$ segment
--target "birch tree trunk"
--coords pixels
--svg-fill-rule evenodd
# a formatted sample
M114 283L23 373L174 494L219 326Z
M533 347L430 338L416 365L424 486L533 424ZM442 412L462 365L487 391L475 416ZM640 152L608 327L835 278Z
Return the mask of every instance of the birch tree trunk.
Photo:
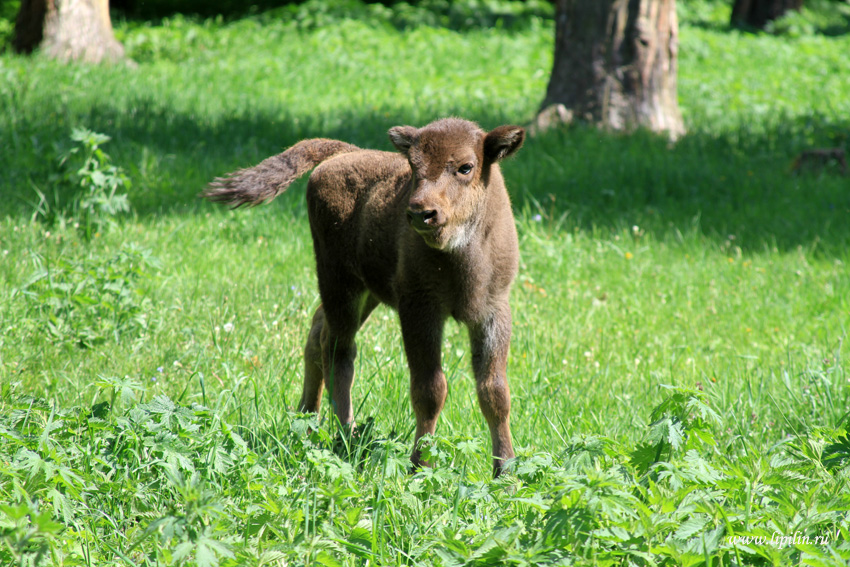
M22 0L16 23L13 47L18 53L30 53L38 48L51 57L65 61L73 60L95 63L104 62L116 62L124 59L124 50L122 45L115 39L109 13L109 0Z
M677 98L678 28L675 0L556 0L556 36L553 68L545 99L541 106L541 117L551 112L552 105L562 105L567 114L577 119L595 123L607 128L628 131L641 126L676 138L685 133Z

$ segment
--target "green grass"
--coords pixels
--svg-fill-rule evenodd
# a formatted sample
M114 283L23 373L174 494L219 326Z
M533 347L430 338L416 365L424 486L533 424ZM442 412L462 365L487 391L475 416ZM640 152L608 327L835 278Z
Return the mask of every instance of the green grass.
M379 307L361 332L354 397L363 435L341 448L327 402L318 420L290 413L300 395L301 355L309 319L318 304L302 180L270 206L232 213L198 201L196 195L212 177L255 163L304 137L324 136L389 150L386 129L455 113L488 126L530 120L542 99L551 62L552 24L539 5L495 4L480 24L459 7L437 11L317 3L227 22L174 17L158 23L116 22L117 31L138 67L66 67L40 58L0 57L0 563L66 565L845 565L850 556L847 325L850 316L850 184L834 164L792 172L794 157L812 147L850 147L850 35L835 34L848 19L842 3L817 3L765 35L729 30L725 3L682 1L679 97L689 134L674 146L651 134L615 135L580 126L531 139L503 168L514 202L521 242L522 268L512 295L514 330L510 367L513 437L519 453L515 474L490 481L489 436L477 408L465 330L449 322L443 355L450 395L430 449L435 469L406 474L413 419L396 315ZM61 164L80 126L112 137L102 148L127 177L132 214L103 217L95 235L80 229L78 155Z

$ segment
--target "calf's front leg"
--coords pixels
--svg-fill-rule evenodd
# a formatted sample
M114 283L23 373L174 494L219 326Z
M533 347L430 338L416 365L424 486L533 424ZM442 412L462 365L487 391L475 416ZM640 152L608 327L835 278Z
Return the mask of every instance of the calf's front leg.
M410 372L410 394L416 421L415 435L411 460L414 469L429 464L422 460L419 443L422 436L435 433L437 419L444 405L447 393L447 382L441 366L441 346L444 317L423 302L418 304L400 303L399 313L404 345Z
M511 312L506 299L492 315L481 323L469 326L469 330L476 387L479 404L490 431L492 443L494 476L498 477L505 469L508 460L514 458L509 421L510 407L510 395L506 370L511 331Z

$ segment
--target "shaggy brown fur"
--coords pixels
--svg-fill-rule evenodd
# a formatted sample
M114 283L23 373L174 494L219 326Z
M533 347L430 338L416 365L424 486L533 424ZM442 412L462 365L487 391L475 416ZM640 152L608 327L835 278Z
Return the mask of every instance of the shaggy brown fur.
M514 455L509 425L510 399L506 370L511 328L508 294L518 266L517 237L508 194L497 162L517 151L524 141L525 131L518 126L502 126L487 133L471 122L453 118L436 121L421 129L405 126L391 128L388 136L401 153L363 150L342 142L320 139L303 141L254 167L215 180L204 194L207 198L237 206L265 202L280 193L295 179L315 166L307 187L307 201L322 303L313 318L304 354L305 374L300 411L318 412L324 385L330 389L333 408L343 425L353 422L350 392L354 376L355 334L379 302L398 310L411 378L410 392L417 425L411 461L415 467L423 464L418 442L423 435L433 433L448 390L441 364L441 344L445 319L451 316L468 327L479 404L490 429L496 476Z

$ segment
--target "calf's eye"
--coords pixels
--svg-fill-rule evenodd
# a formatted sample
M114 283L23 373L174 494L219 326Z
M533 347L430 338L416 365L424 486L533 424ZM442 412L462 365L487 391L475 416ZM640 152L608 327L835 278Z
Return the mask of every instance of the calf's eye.
M458 168L458 173L459 173L463 175L469 174L472 170L473 168L472 164L464 164Z

